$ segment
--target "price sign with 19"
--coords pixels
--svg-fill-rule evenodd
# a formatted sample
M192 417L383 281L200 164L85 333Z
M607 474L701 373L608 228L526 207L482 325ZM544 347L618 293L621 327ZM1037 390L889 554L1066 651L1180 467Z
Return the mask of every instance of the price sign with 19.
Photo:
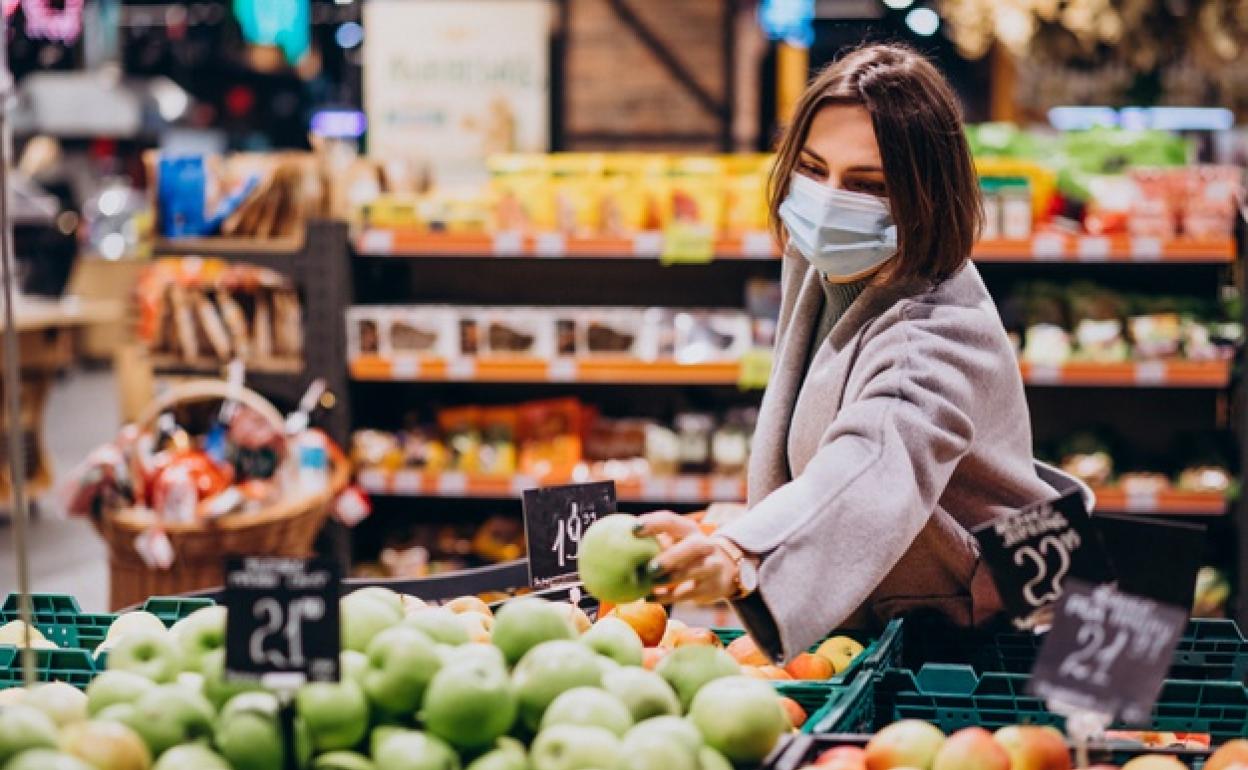
M616 490L613 482L588 483L526 490L523 496L525 529L529 552L530 584L536 588L546 588L576 580L580 541L586 530L598 519L616 511Z
M1053 624L1041 648L1028 686L1032 693L1047 700L1053 710L1068 714L1088 712L1102 716L1105 722L1116 719L1130 725L1147 725L1187 619L1185 609L1126 593L1108 585L1095 585L1072 579L1054 611Z
M991 570L1005 606L1018 625L1028 627L1036 625L1042 612L1060 598L1067 578L1076 577L1096 584L1112 579L1112 573L1098 534L1094 529L1080 490L1076 489L1056 500L1033 505L1015 512L1002 515L976 528L974 533L980 544L983 558Z
M340 645L338 590L340 579L337 565L328 561L285 558L248 558L227 559L224 600L227 610L226 645L226 670L230 675L245 678L270 677L303 678L315 681L337 681Z

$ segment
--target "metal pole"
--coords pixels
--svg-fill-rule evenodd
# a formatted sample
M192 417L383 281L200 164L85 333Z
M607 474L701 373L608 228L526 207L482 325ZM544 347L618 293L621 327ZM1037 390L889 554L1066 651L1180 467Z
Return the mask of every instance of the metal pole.
M13 94L13 82L7 59L7 19L0 19L0 280L2 284L4 313L3 347L3 381L5 414L8 430L8 449L12 496L20 618L25 626L21 656L24 682L29 686L35 682L35 655L31 645L30 633L33 625L26 538L27 534L28 512L25 490L25 457L20 423L21 387L17 329L15 320L14 259L11 221L9 212L10 192L8 173L11 154L11 140L8 116Z

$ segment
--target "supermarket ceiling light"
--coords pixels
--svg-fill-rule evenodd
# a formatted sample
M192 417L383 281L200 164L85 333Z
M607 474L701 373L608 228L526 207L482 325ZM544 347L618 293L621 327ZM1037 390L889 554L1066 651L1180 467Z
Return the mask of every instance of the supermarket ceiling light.
M908 27L916 34L924 37L933 35L940 27L940 18L934 10L924 7L912 9L906 16L905 21Z
M885 6L894 10L903 10L913 5L914 0L883 0Z

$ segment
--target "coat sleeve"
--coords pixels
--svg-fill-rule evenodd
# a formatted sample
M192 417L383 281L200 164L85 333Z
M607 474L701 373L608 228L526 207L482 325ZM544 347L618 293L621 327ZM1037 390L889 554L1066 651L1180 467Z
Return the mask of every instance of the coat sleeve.
M761 557L758 592L735 605L738 613L763 650L776 659L790 659L849 618L896 565L928 521L953 472L972 444L979 388L990 382L994 367L1009 365L993 340L985 315L974 309L905 302L879 318L880 331L864 340L846 388L846 399L821 440L819 450L795 479L773 491L740 519L720 531L746 551Z

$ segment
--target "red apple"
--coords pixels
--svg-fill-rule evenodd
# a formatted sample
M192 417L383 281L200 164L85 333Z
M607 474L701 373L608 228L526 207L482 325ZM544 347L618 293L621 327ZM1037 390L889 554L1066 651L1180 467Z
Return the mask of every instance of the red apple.
M814 762L816 766L830 770L866 770L866 754L864 749L854 746L838 746L829 749L820 754Z
M771 661L758 648L752 637L747 634L732 641L725 649L743 666L763 666L770 665Z
M834 672L832 664L824 657L804 651L792 659L783 669L796 680L825 680L830 678Z
M781 695L779 699L794 730L800 729L807 719L807 715L803 707L792 698Z

